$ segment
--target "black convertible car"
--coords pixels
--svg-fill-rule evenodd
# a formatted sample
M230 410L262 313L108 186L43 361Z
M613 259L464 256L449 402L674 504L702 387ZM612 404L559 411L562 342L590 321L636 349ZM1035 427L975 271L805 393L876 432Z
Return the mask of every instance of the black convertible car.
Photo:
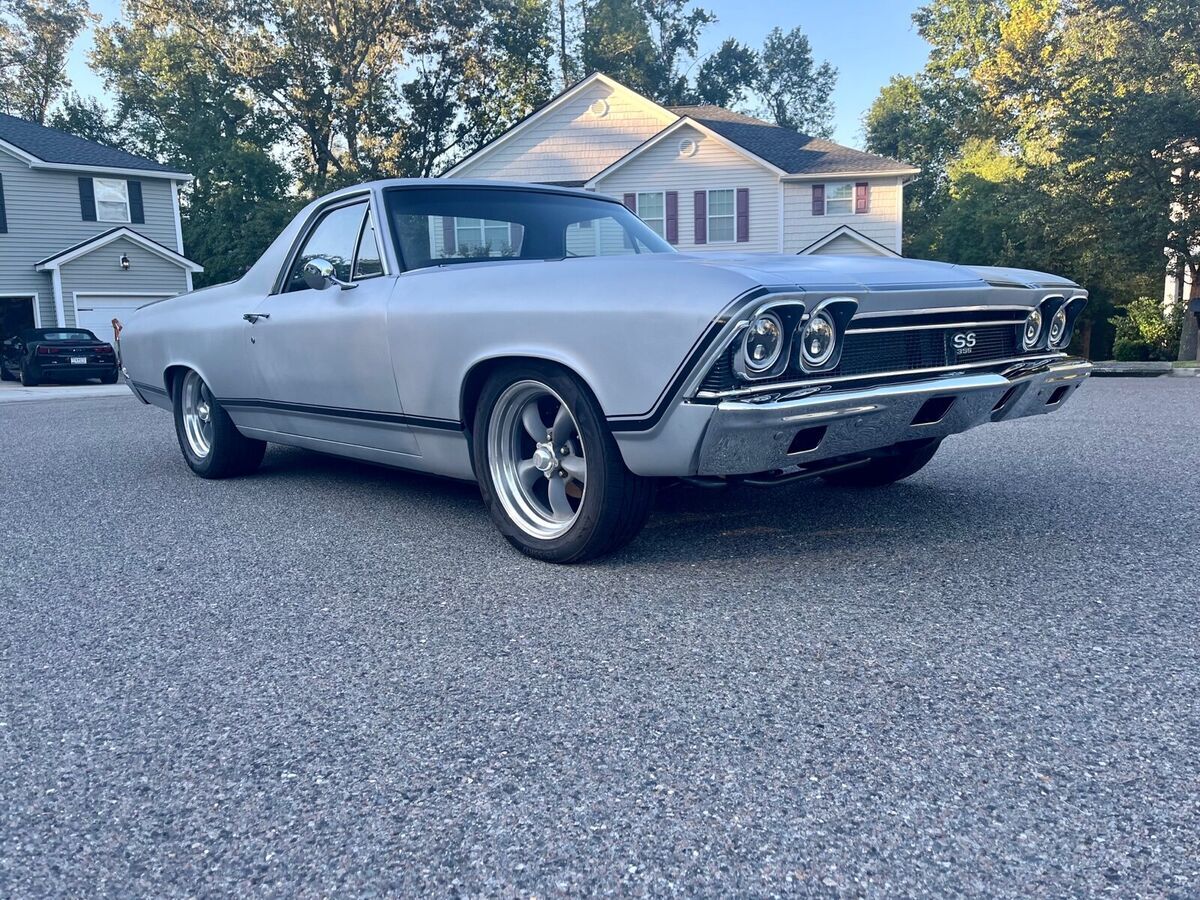
M24 386L35 386L44 381L82 381L98 377L103 384L114 384L118 377L117 359L112 345L98 339L91 331L77 328L43 328L23 330L0 345L0 378L7 381L19 379Z

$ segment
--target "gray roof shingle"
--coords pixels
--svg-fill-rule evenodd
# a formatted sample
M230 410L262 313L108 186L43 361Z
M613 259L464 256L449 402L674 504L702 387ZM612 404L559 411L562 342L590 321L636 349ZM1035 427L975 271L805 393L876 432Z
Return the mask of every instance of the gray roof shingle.
M850 173L908 174L916 168L893 159L849 148L825 139L813 137L749 116L712 105L668 107L673 113L695 120L753 154L790 174L807 175Z
M31 121L0 113L0 139L47 163L114 169L126 169L165 173L178 171L152 160L75 136L59 130L39 125Z

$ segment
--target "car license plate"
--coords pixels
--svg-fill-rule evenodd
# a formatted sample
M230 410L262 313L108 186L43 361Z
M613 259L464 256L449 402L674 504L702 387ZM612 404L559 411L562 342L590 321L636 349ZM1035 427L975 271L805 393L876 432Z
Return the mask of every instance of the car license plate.
M87 357L71 357L71 364L87 364Z

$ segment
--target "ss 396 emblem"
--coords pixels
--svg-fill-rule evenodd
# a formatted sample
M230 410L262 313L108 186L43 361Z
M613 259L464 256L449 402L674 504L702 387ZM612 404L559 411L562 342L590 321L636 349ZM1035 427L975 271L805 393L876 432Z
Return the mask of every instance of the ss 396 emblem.
M977 342L977 335L973 332L960 332L953 335L952 340L952 344L957 354L968 354L972 352Z

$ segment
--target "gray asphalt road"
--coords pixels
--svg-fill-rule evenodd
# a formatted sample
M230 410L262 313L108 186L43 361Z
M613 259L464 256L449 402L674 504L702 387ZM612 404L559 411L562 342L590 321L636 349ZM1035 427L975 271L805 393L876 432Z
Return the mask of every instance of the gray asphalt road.
M991 426L948 441L928 469L893 489L857 494L814 485L717 493L682 488L662 493L649 528L631 549L597 566L552 568L521 558L498 539L473 488L276 448L255 478L205 483L185 471L166 413L122 399L0 405L0 613L0 895L661 894L1033 895L1194 896L1200 891L1200 381L1092 381L1059 415Z

